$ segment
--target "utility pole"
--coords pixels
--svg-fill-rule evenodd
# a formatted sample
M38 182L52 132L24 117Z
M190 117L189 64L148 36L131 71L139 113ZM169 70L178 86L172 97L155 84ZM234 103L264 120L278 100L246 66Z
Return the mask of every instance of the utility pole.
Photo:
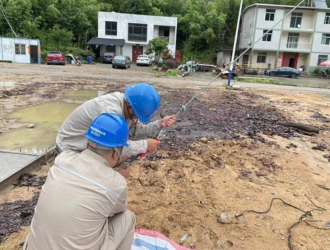
M242 9L243 4L243 0L241 0L240 7L239 11L237 24L235 36L234 46L233 48L231 61L230 66L230 73L229 73L227 86L229 87L231 82L233 66L234 66L234 63L236 63L235 58L236 44L237 46L238 35L240 22Z

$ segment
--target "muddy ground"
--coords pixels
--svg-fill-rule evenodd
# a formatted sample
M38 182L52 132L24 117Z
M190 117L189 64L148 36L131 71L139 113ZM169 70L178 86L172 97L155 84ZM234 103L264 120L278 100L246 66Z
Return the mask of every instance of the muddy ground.
M132 170L129 182L129 207L136 215L138 227L158 231L178 242L183 235L189 232L189 237L182 244L188 248L205 249L265 250L282 249L289 249L289 237L291 249L308 250L330 249L330 231L315 228L329 229L325 224L330 221L330 205L329 162L330 154L329 131L330 113L329 94L318 94L295 91L246 89L242 91L232 91L219 87L213 87L200 96L180 118L178 124L163 137L161 150L149 159L136 161L131 166ZM37 177L26 178L20 184L5 191L0 194L0 249L20 249L20 245L29 231L28 227L43 179L50 166L45 166L35 173ZM53 79L36 79L31 84L21 85L13 89L0 90L2 108L0 127L3 133L20 126L17 122L6 120L5 115L11 111L23 106L33 105L60 98L63 92L74 89L102 89L107 92L122 90L127 82L111 82L99 80L64 79L60 81ZM199 88L175 84L157 84L162 100L162 107L157 116L176 113L181 105L194 95ZM294 121L316 126L321 128L320 134L307 134L298 130L277 125L281 121ZM246 210L267 211L273 198L279 198L288 204L284 204L279 200L275 200L269 212L261 214L251 212L235 217ZM228 224L223 224L218 221L218 216L223 212L229 213L233 220ZM310 222L302 222L289 231L290 227L300 219L305 213L309 215L302 219Z

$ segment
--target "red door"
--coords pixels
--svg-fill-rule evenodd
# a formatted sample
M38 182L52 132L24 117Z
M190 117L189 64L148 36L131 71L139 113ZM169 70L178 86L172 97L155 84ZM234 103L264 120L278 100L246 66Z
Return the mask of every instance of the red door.
M143 54L143 46L133 46L132 57L132 62L136 62L138 57L138 56Z

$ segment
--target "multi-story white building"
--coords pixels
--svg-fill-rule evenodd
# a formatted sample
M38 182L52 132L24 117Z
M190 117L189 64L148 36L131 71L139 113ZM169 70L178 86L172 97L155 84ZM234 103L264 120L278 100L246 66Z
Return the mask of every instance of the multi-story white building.
M152 16L146 15L127 14L112 12L98 12L98 38L93 38L86 44L93 45L100 45L100 52L101 56L105 52L114 52L118 55L122 55L129 56L134 63L138 56L144 53L149 47L149 41L156 37L165 38L169 40L168 48L175 57L176 44L177 22L177 18L175 17Z
M271 62L271 67L291 67L296 68L304 65L307 71L312 71L322 62L330 59L330 10L324 1L313 1L315 6L320 7L299 7L280 22L279 21L294 8L294 6L263 4L255 4L247 7L243 12L239 47L240 51L245 50L278 22L280 23L277 26L252 47L252 49L240 59L240 63L255 68L267 68L269 62Z

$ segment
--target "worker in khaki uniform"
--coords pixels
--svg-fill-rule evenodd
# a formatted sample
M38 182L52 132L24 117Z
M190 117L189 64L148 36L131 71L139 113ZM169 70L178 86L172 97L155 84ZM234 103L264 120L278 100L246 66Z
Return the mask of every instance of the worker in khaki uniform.
M54 166L50 170L46 181L42 189L31 225L31 229L24 246L23 250L131 250L135 226L135 217L127 208L127 184L125 178L129 177L129 168L125 169L118 163L123 147L128 146L129 129L124 118L116 114L102 114L92 123L86 134L88 141L88 148L81 152L69 150L63 152L56 158Z
M176 116L169 116L157 121L151 122L152 116L160 106L160 99L158 94L154 87L145 83L140 83L126 88L125 94L118 92L113 93L98 97L86 102L80 106L65 120L58 133L56 140L57 147L59 152L67 150L72 150L83 151L87 146L87 141L84 135L93 120L103 113L115 113L125 117L127 123L130 129L130 136L134 138L134 136L145 138L150 137L146 140L130 141L128 147L124 149L122 155L128 157L147 152L156 152L159 141L151 138L155 138L163 127L171 127L176 121Z

